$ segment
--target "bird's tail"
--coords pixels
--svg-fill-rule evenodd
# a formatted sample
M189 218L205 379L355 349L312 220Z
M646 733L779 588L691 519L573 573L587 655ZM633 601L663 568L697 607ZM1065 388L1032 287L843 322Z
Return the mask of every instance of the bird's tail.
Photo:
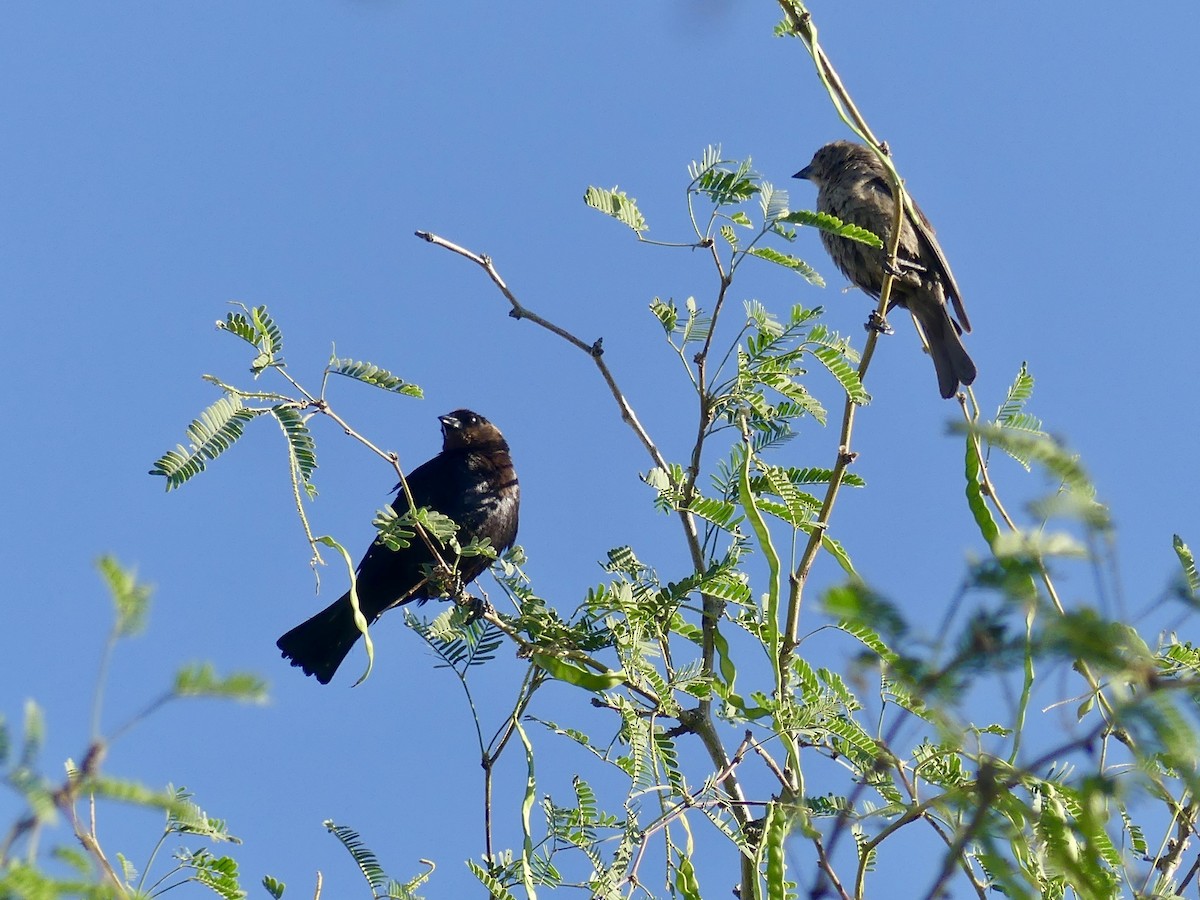
M959 327L951 318L945 305L939 304L921 304L916 310L917 317L925 334L937 375L940 393L943 398L951 398L961 385L970 385L976 377L976 367L962 343Z
M314 675L321 684L328 684L338 668L361 635L355 624L348 592L325 609L281 636L276 643L285 658L290 658L292 666L300 667L306 675Z

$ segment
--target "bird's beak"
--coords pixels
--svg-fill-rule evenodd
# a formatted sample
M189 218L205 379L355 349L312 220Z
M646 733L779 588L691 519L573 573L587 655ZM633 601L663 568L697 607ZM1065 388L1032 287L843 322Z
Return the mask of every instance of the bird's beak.
M438 417L441 424L444 430L457 430L462 427L462 423L456 418L450 415L443 415Z
M793 178L811 180L812 170L811 163L792 176Z

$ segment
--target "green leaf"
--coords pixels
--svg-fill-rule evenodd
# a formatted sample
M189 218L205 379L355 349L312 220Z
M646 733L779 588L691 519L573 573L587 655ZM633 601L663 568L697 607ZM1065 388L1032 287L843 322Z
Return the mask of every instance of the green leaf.
M340 358L335 355L328 362L327 371L333 374L341 375L384 390L419 399L423 398L423 391L418 385L406 381L388 370L364 361L358 361L348 358Z
M818 287L825 287L825 281L810 265L797 257L777 251L769 247L751 247L746 252L750 255L763 259L793 270L811 284Z
M214 460L229 448L242 435L245 424L266 410L246 408L236 395L221 398L201 413L200 417L192 422L186 432L190 448L178 444L175 450L169 451L158 459L148 474L165 476L167 491L180 486L204 470L208 461Z
M194 854L184 851L177 854L175 858L179 860L185 869L190 869L194 872L189 878L205 885L225 900L240 900L247 895L241 890L238 878L238 870L236 861L229 857L217 857L204 849Z
M711 316L705 314L698 306L694 297L689 296L685 302L685 307L688 313L687 319L682 328L682 340L684 344L706 340L711 330L712 321Z
M703 171L694 180L695 190L708 196L712 202L718 206L740 203L753 197L759 189L755 182L755 178L751 173L749 160L738 162L738 168L733 170L716 165Z
M589 206L625 224L637 233L640 237L642 233L648 231L648 224L638 208L636 199L629 197L615 186L611 190L590 186L585 193L584 202Z
M491 900L516 900L513 894L507 890L505 885L472 859L465 860L467 866L489 893Z
M240 844L240 840L229 833L225 821L210 817L193 799L193 795L184 788L175 788L172 793L175 805L168 811L166 832L172 834L180 834L197 835L214 842L228 842Z
M218 677L211 663L198 663L183 667L177 672L172 692L179 697L203 697L229 699L247 703L264 704L268 698L266 683L256 675L249 673L234 673L223 678Z
M303 484L311 485L311 476L317 465L315 453L315 444L304 418L294 406L277 405L271 408L271 412L278 422L288 442L290 459L294 469Z
M23 742L20 757L20 767L26 769L32 769L45 742L45 719L41 708L33 699L27 699L24 708Z
M1013 454L1039 463L1051 473L1073 489L1086 493L1094 493L1094 489L1077 455L1070 452L1050 436L1013 430L989 423L975 423L968 425L956 424L951 427L952 431L978 435L980 440Z
M370 886L377 893L385 888L389 879L379 862L377 856L363 841L360 835L351 828L335 824L332 820L326 820L322 823L348 851Z
M688 172L690 179L694 182L700 178L703 174L719 165L722 161L722 151L720 145L709 145L702 154L700 160L689 163Z
M760 186L760 207L763 213L764 221L773 227L777 227L778 220L788 212L787 208L790 201L788 190L776 189L770 183L762 182Z
M1022 362L1021 367L1013 383L1009 386L1005 400L998 409L995 418L996 423L1002 425L1009 425L1013 419L1024 412L1024 406L1031 397L1034 386L1034 379L1028 372L1027 363Z
M267 892L276 900L280 900L284 894L285 888L285 883L277 880L271 876L267 875L262 878L262 885Z
M113 602L116 618L114 634L119 637L126 637L138 634L144 630L152 589L148 586L137 583L135 570L123 569L114 557L106 555L97 560L97 565L106 584Z
M863 386L855 368L850 365L844 353L830 346L819 346L811 351L813 356L837 379L851 401L859 405L869 404L871 398Z
M837 236L847 238L879 249L883 249L883 242L880 237L869 231L856 225L844 222L835 216L825 213L799 210L790 212L778 220L782 222L806 225Z
M250 308L241 303L236 303L244 311L240 313L229 313L224 321L219 320L216 324L219 329L224 330L244 340L259 351L251 366L251 371L256 377L267 368L284 366L281 332L269 315L265 306Z
M650 305L651 311L659 321L668 335L674 333L678 323L679 314L678 309L673 301L664 302L656 296Z
M1194 556L1189 547L1178 534L1174 534L1172 541L1173 548L1180 562L1188 592L1193 603L1200 602L1200 573L1198 573Z

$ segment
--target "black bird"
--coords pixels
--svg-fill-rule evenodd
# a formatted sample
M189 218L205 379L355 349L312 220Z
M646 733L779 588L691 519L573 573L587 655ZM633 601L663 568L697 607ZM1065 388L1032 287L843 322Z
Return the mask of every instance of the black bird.
M903 217L898 251L899 275L893 282L889 307L907 308L921 325L930 349L942 397L951 398L961 385L971 385L977 371L960 338L961 331L971 331L958 287L930 223L914 202L912 212ZM810 164L793 177L811 180L818 188L817 209L875 233L889 247L895 206L887 170L869 147L848 141L836 141L819 148ZM877 299L882 289L888 252L821 231L822 242L836 265L851 282ZM950 317L947 300L953 305L958 321Z
M519 487L507 444L500 431L485 418L469 410L461 409L440 417L443 436L443 451L408 474L407 480L416 507L427 507L450 517L460 527L455 537L464 545L473 540L488 538L497 553L513 545L518 528ZM417 535L408 547L393 551L378 540L372 543L357 567L357 588L360 610L371 625L389 608L415 600L422 603L439 594L429 584L421 567L436 562L423 540ZM359 637L348 592L327 608L280 637L277 644L284 657L326 685ZM480 576L490 563L481 555L459 559L458 572L464 586ZM402 490L391 506L401 515L410 508Z

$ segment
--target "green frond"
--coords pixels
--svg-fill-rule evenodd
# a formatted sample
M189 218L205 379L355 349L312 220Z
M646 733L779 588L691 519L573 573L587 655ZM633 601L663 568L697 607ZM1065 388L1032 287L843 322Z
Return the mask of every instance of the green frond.
M80 847L58 846L51 851L51 855L57 860L62 862L80 876L87 877L92 874L92 864L91 859ZM118 853L122 876L127 884L131 883L137 876L137 872L134 867L122 854ZM1 892L0 896L6 896Z
M691 162L688 167L688 174L693 182L722 162L722 151L720 145L709 145L702 154L700 160Z
M389 879L379 862L377 856L363 841L360 835L351 828L335 824L332 820L325 820L323 824L335 837L349 853L372 889L377 893L385 888Z
M332 374L341 375L384 390L419 399L423 398L423 389L417 385L406 381L388 370L364 361L358 361L348 358L339 358L334 354L327 365L327 371Z
M718 232L735 252L739 247L739 238L731 225L721 225Z
M832 477L832 469L816 467L779 467L793 485L828 485ZM842 477L842 486L859 487L865 487L865 480L855 473L845 472Z
M711 316L704 313L698 306L694 297L689 296L685 302L685 306L688 315L681 331L683 344L706 340L711 330L712 322Z
M268 696L266 682L253 673L234 673L224 677L218 677L211 663L196 663L181 668L176 674L172 692L176 697L198 697L228 699L248 703L262 704L267 702Z
M183 868L192 870L189 879L204 885L225 900L242 900L247 894L239 886L237 862L230 857L216 857L205 849L193 854L185 850L174 855Z
M666 776L668 784L677 792L681 794L686 793L686 786L684 777L679 767L679 760L674 741L662 729L655 729L653 736L653 745L659 761ZM664 690L663 695L667 695Z
M41 707L32 699L27 699L24 708L23 738L19 766L24 769L32 770L45 741L45 719Z
M837 628L856 638L886 662L893 662L900 657L890 648L877 631L866 624L861 620L843 620L836 623Z
M1172 537L1172 546L1180 562L1191 602L1195 603L1200 602L1200 573L1198 573L1195 558L1189 547L1177 533Z
M756 247L749 248L746 252L751 255L790 269L802 277L811 284L818 287L825 287L825 282L822 276L805 261L797 257L781 252L769 247Z
M1023 457L1041 464L1049 472L1075 490L1095 492L1077 454L1070 452L1050 436L1010 430L1001 426L988 423L977 423L970 426L956 425L953 430L960 431L965 430L976 435L987 444L1003 450L1017 457Z
M785 329L781 322L765 306L762 302L756 299L744 300L744 306L748 322L754 326L758 332L771 338L777 338L783 334Z
M847 238L880 249L884 246L881 238L868 230L849 223L845 223L837 217L827 213L802 210L789 212L778 221L806 225L837 236Z
M863 386L855 368L850 365L844 353L830 346L821 346L811 350L812 354L839 382L852 402L861 405L869 404L871 398Z
M411 514L407 513L402 517L393 507L389 506L378 510L372 522L378 533L376 540L380 541L392 551L408 548L416 536L412 521Z
M760 207L763 214L764 222L771 223L781 218L787 214L790 200L788 191L781 189L775 189L770 183L762 182L760 186Z
M832 556L846 575L853 579L858 579L858 574L853 565L848 553L840 542L830 536L827 530L821 537L821 547ZM801 529L807 533L811 533L811 525L802 525Z
M784 467L762 464L759 468L759 474L751 478L751 488L758 494L768 493L780 498L785 505L786 515L779 516L795 525L811 521L821 506L821 501L813 495L799 490L792 480L790 471ZM760 498L759 505L764 502Z
M281 427L288 443L291 460L304 485L311 485L311 476L317 465L315 450L315 444L304 418L294 406L278 405L271 408L271 412Z
M229 313L224 321L218 319L217 327L242 339L259 351L251 365L251 371L256 377L269 367L279 367L284 365L282 354L283 341L280 330L269 314L265 305L251 308L241 303L236 303L242 309L242 313Z
M170 815L181 806L174 791L156 790L131 780L99 775L93 775L87 779L87 792L93 795L134 805L162 810Z
M688 167L688 174L693 181L698 179L722 163L723 159L722 149L720 145L708 145L701 156L700 160L691 162Z
M467 859L466 864L470 870L490 894L491 900L515 900L514 896L509 891L504 884L473 860Z
M493 659L503 640L502 632L491 623L478 618L468 622L471 612L456 605L445 610L431 622L423 621L405 610L406 623L422 637L441 660L435 667L454 669L461 677L471 667L481 665Z
M838 751L858 761L864 770L869 770L886 751L854 720L848 717L836 717L825 720L823 724L834 738L833 744Z
M721 499L695 496L687 506L689 512L726 530L733 528L741 521L741 516L737 516L737 507L734 503Z
M1015 378L1013 383L1009 386L1005 400L1000 406L995 417L996 424L1009 425L1012 419L1019 414L1023 413L1025 404L1031 397L1034 386L1034 380L1027 367L1027 363L1022 362L1020 369Z
M96 563L113 602L116 619L114 634L120 637L127 637L141 633L144 629L152 592L152 588L137 582L135 570L123 568L114 557L105 554Z
M589 206L627 225L639 235L649 230L647 222L637 206L637 201L616 187L607 189L589 186L584 197L584 202Z
M242 843L239 839L229 833L224 820L209 817L206 813L192 798L192 794L185 789L168 787L168 791L173 795L174 806L168 810L166 830L170 833L197 835L216 842Z
M221 398L201 413L200 417L192 422L186 432L190 447L179 446L158 459L148 474L164 476L167 491L180 486L204 470L208 462L216 459L241 437L246 424L266 410L246 408L238 396L227 396Z
M284 882L278 880L269 875L265 875L261 882L264 889L276 900L281 900L284 894L286 886Z
M759 189L750 166L750 160L739 161L736 169L722 168L719 163L703 170L693 181L694 187L688 189L706 195L717 207L744 202L758 193Z
M679 313L674 301L663 301L656 296L650 304L650 309L663 327L665 332L669 335L675 332L678 323Z

